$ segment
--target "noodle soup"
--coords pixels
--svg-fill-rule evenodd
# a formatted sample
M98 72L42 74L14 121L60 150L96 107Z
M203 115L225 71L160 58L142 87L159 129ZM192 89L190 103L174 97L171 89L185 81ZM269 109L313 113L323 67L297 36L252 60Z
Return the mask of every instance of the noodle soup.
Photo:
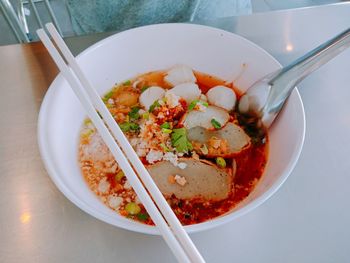
M264 172L268 154L268 135L256 122L246 119L237 112L236 107L240 94L233 84L210 75L194 71L186 66L176 66L169 70L150 72L116 85L102 98L106 105L135 150L182 224L187 225L203 222L222 215L231 210L251 193ZM79 147L79 161L83 175L89 187L105 205L122 215L149 225L153 225L152 221L121 170L91 122L87 118L81 128Z

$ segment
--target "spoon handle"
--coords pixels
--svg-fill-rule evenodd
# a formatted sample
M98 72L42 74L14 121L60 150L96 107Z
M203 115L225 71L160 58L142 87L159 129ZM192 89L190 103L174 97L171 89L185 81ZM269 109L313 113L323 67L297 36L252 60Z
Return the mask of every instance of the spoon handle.
M296 85L311 73L326 63L350 46L350 27L348 29L312 50L289 65L285 67L276 73L275 74L268 83L271 88L265 105L263 110L264 114L273 115L277 114Z

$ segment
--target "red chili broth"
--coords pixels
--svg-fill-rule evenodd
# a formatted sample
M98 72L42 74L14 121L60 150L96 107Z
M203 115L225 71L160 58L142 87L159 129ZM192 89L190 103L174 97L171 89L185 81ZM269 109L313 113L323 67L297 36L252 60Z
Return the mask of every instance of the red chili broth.
M203 202L203 200L181 200L173 196L167 200L182 224L189 225L203 222L214 218L224 214L232 209L252 192L256 184L260 179L264 171L267 160L268 153L267 149L268 141L267 136L264 144L254 145L247 150L234 157L237 165L237 170L234 181L234 189L227 199L219 201L211 201ZM233 83L228 83L221 79L207 74L195 71L194 73L196 77L198 86L204 94L211 88L218 85L223 85L233 89L237 96L238 100L241 96L241 91L235 87ZM149 78L147 80L151 82L163 79L164 72L158 72L158 74L154 73L145 75ZM153 225L152 219L148 219L149 220L141 222L152 225ZM143 206L141 211L144 211Z
M227 199L219 201L204 201L199 199L185 200L181 200L173 196L167 199L173 210L183 225L187 225L199 223L209 220L222 215L231 210L239 203L247 197L253 190L256 184L260 179L263 173L267 161L268 151L268 136L263 144L254 144L248 149L240 153L234 157L237 165L237 169L234 181L234 187ZM196 77L198 86L204 94L211 88L218 85L223 85L233 89L239 99L242 93L235 87L233 83L228 83L220 79L210 75L195 71L194 73ZM171 88L164 80L165 71L157 71L148 73L138 76L143 80L138 84L138 88L155 85L161 86L165 88ZM120 182L116 182L115 174L111 173L106 175L112 188L118 188ZM125 216L129 217L148 225L154 225L150 217L146 217L141 220L136 216L128 216L126 213ZM147 214L142 204L141 207L141 214ZM232 160L226 159L227 165L232 165ZM148 164L145 158L140 158L144 164ZM215 162L213 159L209 160Z

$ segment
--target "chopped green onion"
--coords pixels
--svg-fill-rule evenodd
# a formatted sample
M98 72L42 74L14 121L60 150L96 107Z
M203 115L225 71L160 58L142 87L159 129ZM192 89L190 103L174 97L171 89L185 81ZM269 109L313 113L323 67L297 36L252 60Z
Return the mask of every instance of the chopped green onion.
M131 84L131 81L129 80L126 81L122 84L126 86Z
M199 101L200 100L193 100L190 104L188 108L189 111L193 110Z
M165 133L169 134L173 132L172 131L171 129L162 128L162 132Z
M119 124L120 127L123 132L126 132L130 130L130 125L129 124L131 123L127 122L126 122Z
M209 106L208 102L202 101L201 100L201 104L206 107L210 107Z
M150 216L146 213L139 213L138 215L137 213L137 218L141 221L146 221L149 217Z
M109 101L107 100L109 99L113 96L114 90L112 90L110 91L104 95L103 100L105 102Z
M225 159L221 157L217 157L216 160L216 164L221 168L225 168L226 167L226 163Z
M160 125L160 127L166 129L170 129L171 127L169 122L164 122L164 123Z
M168 152L171 150L163 143L161 143L160 146L162 147L163 151Z
M139 205L133 202L128 203L125 207L125 209L129 214L130 215L136 215L141 212L141 209Z
M81 133L81 137L84 139L86 139L90 137L90 134L91 136L94 132L94 130L90 129L88 129L86 130Z
M116 175L115 177L116 181L120 182L121 181L124 176L125 178L125 175L123 171L121 169Z
M129 122L125 122L118 125L120 126L120 127L123 132L134 131L140 130L138 129L140 128L138 124Z
M215 119L213 118L211 121L211 123L215 129L220 129L221 128L221 124Z
M138 124L134 123L130 123L130 129L134 131L136 131L140 129L140 126Z
M141 93L142 93L147 89L150 87L148 86L143 86L141 89Z
M188 108L189 111L193 110L196 106L198 103L206 107L210 106L209 105L208 102L197 100L193 100L190 104Z
M142 118L148 120L149 118L149 112L146 112L142 114Z
M84 121L84 125L88 125L93 122L88 118L87 117Z
M135 108L134 106L128 114L128 116L132 119L136 120L140 118L140 116L139 112L140 108L136 106Z
M160 106L159 102L158 101L157 99L150 107L149 110L149 112L153 112L155 108Z

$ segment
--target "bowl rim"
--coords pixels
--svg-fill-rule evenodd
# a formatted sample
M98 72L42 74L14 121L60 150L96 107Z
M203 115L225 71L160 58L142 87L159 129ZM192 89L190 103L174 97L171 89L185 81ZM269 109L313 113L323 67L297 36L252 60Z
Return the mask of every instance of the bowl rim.
M115 226L135 232L153 235L160 235L158 229L154 226L145 225L141 223L135 224L131 224L128 222L118 221L117 223L100 213L98 213L87 204L70 191L60 179L59 173L52 159L46 157L50 156L49 149L46 145L45 140L45 120L47 113L47 109L49 105L49 100L53 97L54 87L60 85L64 79L62 73L58 73L54 80L50 85L44 97L39 111L37 133L37 138L39 147L39 151L45 167L49 176L56 186L63 194L66 198L75 204L79 208L88 214L102 221ZM292 159L284 169L283 173L271 186L267 191L250 203L242 207L233 213L224 215L198 224L184 226L187 233L194 233L208 230L227 223L235 219L244 215L253 210L269 199L281 186L289 176L294 168L300 156L303 146L305 138L306 124L305 113L303 103L299 92L296 87L293 92L300 105L300 110L302 114L302 136L298 138L298 147L294 150ZM184 23L164 23L162 24L155 24L138 27L116 33L97 42L86 49L76 56L77 60L89 53L114 40L114 38L118 37L122 34L126 34L132 31L138 31L146 28L171 27L190 27L208 30L212 30L227 34L231 34L240 39L250 44L275 62L278 67L282 68L282 66L274 57L261 47L249 40L241 36L231 32L217 28L203 25Z

